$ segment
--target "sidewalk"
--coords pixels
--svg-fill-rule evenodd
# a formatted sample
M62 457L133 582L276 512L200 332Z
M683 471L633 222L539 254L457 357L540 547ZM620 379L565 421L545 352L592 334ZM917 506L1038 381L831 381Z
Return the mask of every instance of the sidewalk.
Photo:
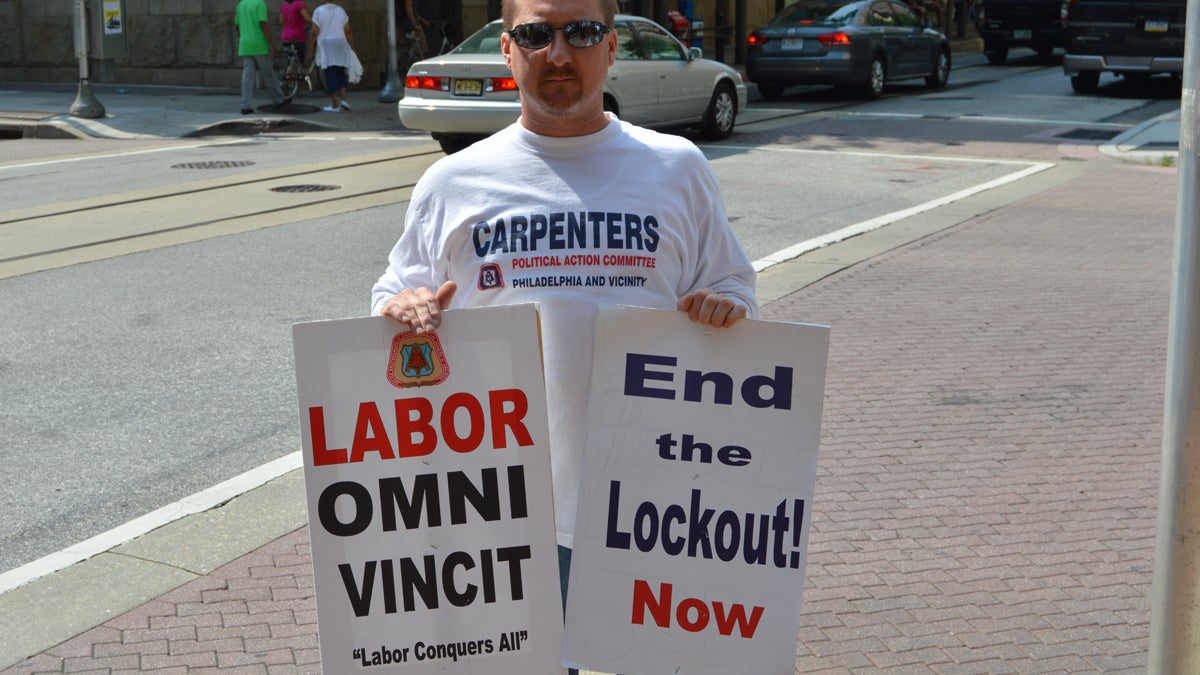
M1141 161L1113 162L1089 146L1078 145L1088 162L1060 162L1040 181L1027 179L810 253L764 271L759 286L784 291L765 294L764 318L830 324L832 331L823 434L796 664L797 672L1008 673L1146 671L1176 180L1176 172ZM179 520L87 561L0 595L0 675L47 673L320 673L307 527L299 471L293 471L218 507ZM96 89L110 116L90 132L179 136L243 122L235 94ZM387 125L395 104L370 104L373 94L351 97L356 112L331 116L254 114L266 124L303 124L326 130L409 133ZM0 85L0 131L18 119L70 124L51 111L68 108L75 92ZM1134 129L1109 143L1111 152L1139 151L1170 119Z
M347 97L353 112L326 113L320 109L330 103L328 97L320 92L303 92L282 109L275 109L265 91L255 91L255 114L241 115L239 90L137 85L91 84L91 93L107 113L104 118L90 119L71 116L69 112L79 90L78 84L48 83L0 83L0 132L13 137L131 139L249 134L271 131L384 132L411 133L400 124L396 103L379 102L379 89L350 89Z

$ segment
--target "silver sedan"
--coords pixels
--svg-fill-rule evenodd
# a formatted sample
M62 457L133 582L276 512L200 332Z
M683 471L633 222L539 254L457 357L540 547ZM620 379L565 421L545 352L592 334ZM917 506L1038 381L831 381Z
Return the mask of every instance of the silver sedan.
M658 24L637 16L617 15L615 23L618 44L615 64L609 69L604 95L605 109L634 124L653 128L697 127L706 140L721 140L732 134L737 114L747 106L747 89L738 71L724 64L701 58L699 48L688 49ZM491 22L450 52L415 63L406 75L404 96L398 104L401 123L407 128L429 131L447 153L452 153L514 122L520 115L520 93L500 51L501 21Z

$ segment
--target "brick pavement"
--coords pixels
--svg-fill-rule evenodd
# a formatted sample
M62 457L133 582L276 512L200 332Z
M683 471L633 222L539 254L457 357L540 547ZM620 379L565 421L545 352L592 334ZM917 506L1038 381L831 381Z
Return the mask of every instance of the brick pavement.
M270 674L321 673L308 530L304 527L106 623L11 668L3 673L72 673L119 674L145 672L169 674L197 673Z
M765 307L766 318L828 323L832 330L824 429L795 672L1036 673L1145 672L1176 181L1175 172L1090 158L1103 167L1098 171L843 270ZM10 669L2 675L45 673L207 672L260 673L319 672L307 531L302 529L181 588ZM1040 146L1037 154L1056 154L1052 146Z
M810 321L832 325L827 397L796 672L872 671L957 673L1144 672L1146 667L1176 175L1149 168L1114 164L1097 174L1022 201L845 270L767 307L766 318Z

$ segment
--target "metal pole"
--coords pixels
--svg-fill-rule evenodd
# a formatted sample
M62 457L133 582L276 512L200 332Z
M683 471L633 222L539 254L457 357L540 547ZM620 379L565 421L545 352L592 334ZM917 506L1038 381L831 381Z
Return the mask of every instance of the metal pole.
M1173 282L1169 327L1163 435L1149 650L1149 674L1166 675L1200 672L1200 310L1200 200L1200 158L1197 154L1197 142L1200 138L1200 50L1200 0L1188 0L1178 156L1178 189Z
M402 98L404 88L398 77L397 68L398 57L397 48L396 21L396 0L385 0L386 4L388 51L386 73L386 82L378 97L379 102L397 102Z
M90 51L87 0L76 0L75 30L76 50L79 63L80 80L76 98L69 110L69 114L76 117L89 118L103 118L106 114L105 108L93 95L89 84L90 74L89 65Z

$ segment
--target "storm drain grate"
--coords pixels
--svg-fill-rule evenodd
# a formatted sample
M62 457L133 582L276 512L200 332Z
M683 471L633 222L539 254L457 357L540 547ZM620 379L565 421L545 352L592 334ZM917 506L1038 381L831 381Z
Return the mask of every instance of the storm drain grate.
M302 184L298 185L288 185L271 188L271 191L290 193L319 192L340 189L340 186L333 185L313 184Z
M192 162L173 165L171 168L180 169L223 169L250 166L254 165L255 161L243 160L237 160L233 161L223 160L211 161Z
M1054 137L1060 138L1079 140L1111 140L1119 134L1121 130L1077 128L1069 131L1058 134Z

